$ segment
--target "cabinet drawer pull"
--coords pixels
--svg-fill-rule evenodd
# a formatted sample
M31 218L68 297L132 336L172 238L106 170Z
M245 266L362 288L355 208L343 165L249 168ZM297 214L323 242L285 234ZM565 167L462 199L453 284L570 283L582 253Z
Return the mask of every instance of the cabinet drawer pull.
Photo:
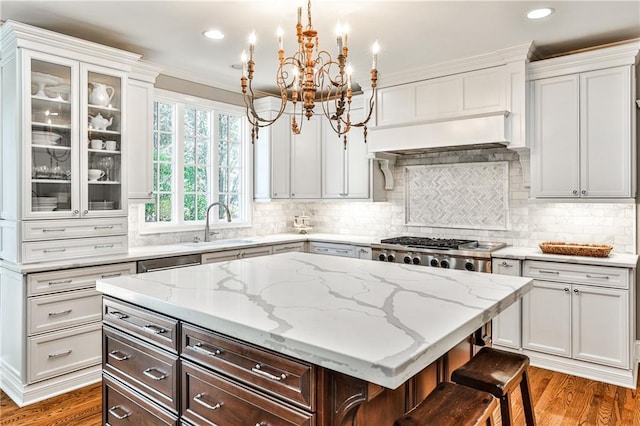
M65 280L54 281L50 281L49 280L48 285L55 285L68 284L72 282L72 279L67 279Z
M69 315L72 311L72 309L68 309L64 311L54 312L50 312L49 311L48 316L52 317L55 316Z
M118 311L112 311L107 314L115 317L119 320L124 320L122 319L128 318L128 315Z
M256 364L251 370L253 372L257 374L272 380L277 381L281 381L287 378L287 375L283 373L279 376L276 376L261 369L261 365L260 364Z
M104 226L94 226L94 230L108 229L112 229L115 227L112 225L106 225Z
M150 332L154 334L160 334L165 333L168 331L164 328L153 324L148 324L142 327L145 330Z
M207 394L204 393L198 393L200 394L195 395L193 399L193 401L198 403L206 408L213 410L217 410L223 406L223 405L222 401L214 405L211 405L203 400L202 399L203 396Z
M112 273L110 274L102 274L101 277L102 278L118 277L122 275L122 273Z
M610 279L610 277L605 275L604 276L600 276L594 275L586 274L586 277L592 279Z
M66 228L52 228L46 229L48 228L43 228L42 231L43 233L50 232L65 232L66 230Z
M68 351L57 352L59 353L48 354L48 358L58 358L67 356L71 354L72 350L70 349L66 350Z
M148 368L143 371L144 375L151 378L152 379L158 381L165 379L167 375L160 371L154 368ZM159 374L159 375L151 373L154 371L161 374Z
M350 251L345 249L337 249L336 251L339 253L343 253L347 254L351 252Z
M109 353L109 356L117 361L122 361L126 360L130 358L130 355L122 354L124 355L117 355L123 353L117 350L114 350Z
M316 251L324 252L328 252L329 250L326 248L316 248Z
M118 420L122 420L130 416L131 413L126 411L117 405L112 407L107 411ZM120 410L125 413L123 414L118 414L115 410Z
M505 261L503 261L500 265L503 267L510 268L508 267L512 267L515 265L511 264L510 264Z
M61 248L59 249L44 249L43 252L44 253L64 252L66 251L66 248Z
M209 356L215 357L215 356L219 355L223 352L221 349L217 349L217 347L214 351L210 351L204 348L201 342L200 342L195 345L191 347L199 352L201 352Z
M542 274L549 274L558 275L559 273L559 271L550 271L544 270L540 270L538 271Z
M94 249L109 248L113 248L114 245L112 244L104 244L100 245L96 245L95 244Z

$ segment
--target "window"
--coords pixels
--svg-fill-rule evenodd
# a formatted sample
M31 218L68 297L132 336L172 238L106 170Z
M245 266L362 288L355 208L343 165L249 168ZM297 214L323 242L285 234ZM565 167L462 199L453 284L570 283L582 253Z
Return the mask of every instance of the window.
M228 206L233 222L227 224L225 208L214 207L209 219L211 227L236 226L246 226L250 224L250 199L249 189L250 175L248 141L243 108L161 91L154 103L154 115L153 124L154 146L153 166L154 174L154 202L145 204L143 232L183 231L201 228L206 219L207 206L216 201Z

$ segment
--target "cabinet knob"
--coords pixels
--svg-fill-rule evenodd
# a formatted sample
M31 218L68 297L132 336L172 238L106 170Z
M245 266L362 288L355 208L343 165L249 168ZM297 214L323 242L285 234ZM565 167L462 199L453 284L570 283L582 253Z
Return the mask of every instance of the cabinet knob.
M78 215L79 213L79 209L78 211L77 209L73 211L73 215Z
M83 213L84 215L88 214L88 210L84 210Z
M574 289L573 291L575 294L579 294L579 290L578 289Z
M572 191L573 195L578 195L578 191L576 190L574 190Z
M278 193L274 193L274 196L278 196Z
M569 288L564 288L563 290L567 293L569 293Z
M153 191L149 191L148 194L150 196L154 195L153 194Z
M587 193L587 191L586 190L582 190L581 193L582 195L586 195Z
M290 194L293 196L295 196L295 193Z
M513 267L513 265L508 263L505 261L504 260L501 264L502 267Z

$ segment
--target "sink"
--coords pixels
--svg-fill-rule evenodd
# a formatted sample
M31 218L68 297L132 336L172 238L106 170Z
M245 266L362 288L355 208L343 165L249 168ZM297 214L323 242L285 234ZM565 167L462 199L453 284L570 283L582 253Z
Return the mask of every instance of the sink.
M229 239L225 240L218 240L206 242L199 242L183 243L179 245L187 247L201 248L221 246L228 246L248 244L255 243L257 240L247 239Z

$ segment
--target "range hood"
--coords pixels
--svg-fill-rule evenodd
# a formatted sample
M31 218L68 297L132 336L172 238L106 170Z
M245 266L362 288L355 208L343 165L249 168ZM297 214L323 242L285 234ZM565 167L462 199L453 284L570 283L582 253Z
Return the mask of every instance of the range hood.
M449 120L433 122L409 123L405 125L381 126L371 128L368 137L368 152L377 158L377 153L408 154L414 154L428 152L480 148L485 148L509 145L510 123L509 111L500 111L487 114L454 118Z

